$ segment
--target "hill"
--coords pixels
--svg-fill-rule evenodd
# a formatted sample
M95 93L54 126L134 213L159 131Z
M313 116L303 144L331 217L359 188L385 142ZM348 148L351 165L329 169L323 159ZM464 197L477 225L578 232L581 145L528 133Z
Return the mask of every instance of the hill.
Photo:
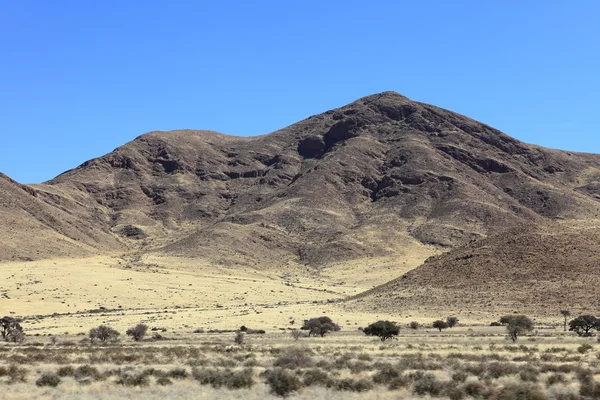
M590 221L549 222L540 224L527 224L514 228L441 255L430 257L424 264L394 280L357 296L348 303L348 307L360 309L375 309L383 311L411 310L416 313L445 315L456 314L493 320L495 316L505 313L520 312L532 313L537 316L557 316L562 309L568 309L575 313L595 313L600 307L600 301L594 296L600 283L598 260L600 259L600 221Z
M16 258L15 248L19 248L18 257L42 258L50 253L31 247L31 232L46 231L62 240L51 253L62 255L132 250L142 253L202 259L209 263L269 268L322 267L335 263L382 257L400 262L416 251L422 259L524 223L560 219L575 220L599 215L600 156L552 150L520 142L484 124L452 112L410 100L392 91L362 98L346 106L314 116L271 134L251 138L229 136L213 132L186 130L147 133L104 156L89 161L41 185L23 186L9 180L3 212L12 213L11 203L40 205L35 214L23 209L25 217L12 220L16 235L0 238L0 259ZM60 223L44 228L38 223L50 214Z

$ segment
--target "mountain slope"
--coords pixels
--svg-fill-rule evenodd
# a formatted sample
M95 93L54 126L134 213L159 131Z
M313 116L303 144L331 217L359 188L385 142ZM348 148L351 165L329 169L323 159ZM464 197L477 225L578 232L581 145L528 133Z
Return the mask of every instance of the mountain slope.
M600 252L600 223L596 221L562 222L523 225L438 256L432 257L421 266L392 281L360 295L349 302L348 306L360 309L395 310L407 310L419 314L435 313L439 315L452 314L479 313L489 319L496 314L525 311L539 315L558 315L560 309L568 309L574 312L596 312L600 307L600 301L596 295L600 281L599 268Z
M113 235L103 231L101 227L109 225L109 215L103 210L96 208L89 202L85 204L54 187L42 185L33 187L20 184L0 173L0 218L3 228L0 237L0 260L26 260L42 258L85 256L121 248L120 244ZM88 196L84 196L84 202Z
M99 251L115 248L112 243L146 252L198 258L214 263L283 267L293 265L325 266L335 262L377 257L396 257L400 263L406 253L419 249L426 257L441 249L449 249L526 222L594 217L599 213L600 156L551 150L524 144L488 126L455 113L410 100L392 91L366 97L336 110L325 112L265 136L246 138L229 136L207 131L152 132L32 189L80 200L80 221L89 221L94 213L103 215L93 229L112 244L97 246Z

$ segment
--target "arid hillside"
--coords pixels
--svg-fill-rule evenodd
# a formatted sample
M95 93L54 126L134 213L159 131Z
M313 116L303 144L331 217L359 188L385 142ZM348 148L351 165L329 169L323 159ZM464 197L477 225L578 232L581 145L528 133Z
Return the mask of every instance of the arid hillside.
M559 315L559 310L568 309L575 315L579 313L597 313L600 308L600 301L597 296L600 283L600 221L552 222L537 224L525 224L444 254L431 257L421 266L390 282L357 296L348 302L347 307L358 309L375 309L380 311L403 310L422 311L427 314L434 310L442 315L448 314L476 314L472 318L484 316L493 320L493 316L505 313L520 312L532 313L537 316Z
M324 266L339 262L377 257L395 257L400 261L413 251L425 257L528 222L552 219L579 219L597 216L600 208L600 156L550 150L520 142L488 126L455 113L410 100L392 91L366 97L344 107L314 116L271 134L248 138L223 135L215 132L186 130L148 133L104 156L89 161L41 185L22 186L3 177L0 212L9 215L10 229L0 235L0 260L108 253L117 250L137 250L141 252L198 258L210 263L283 268L292 265Z

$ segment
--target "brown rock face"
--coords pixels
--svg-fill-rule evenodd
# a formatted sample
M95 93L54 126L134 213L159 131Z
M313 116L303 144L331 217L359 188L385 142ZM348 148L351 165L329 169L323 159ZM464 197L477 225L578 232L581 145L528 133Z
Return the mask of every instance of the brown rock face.
M371 256L390 255L419 242L451 249L529 221L584 218L597 215L599 207L600 165L599 156L557 151L524 144L488 126L455 113L413 101L391 91L363 98L339 109L314 116L271 134L250 138L227 136L213 132L188 130L148 133L104 156L87 162L42 185L24 186L4 179L0 210L10 214L16 199L32 206L17 206L22 216L13 221L15 233L11 241L0 239L0 259L19 257L39 258L59 254L104 252L127 248L200 258L213 262L260 266L283 266L290 262L318 266L333 262ZM25 232L36 230L46 215L54 215L57 223L46 224L45 230L64 240L52 250L30 243ZM144 232L130 237L122 232Z

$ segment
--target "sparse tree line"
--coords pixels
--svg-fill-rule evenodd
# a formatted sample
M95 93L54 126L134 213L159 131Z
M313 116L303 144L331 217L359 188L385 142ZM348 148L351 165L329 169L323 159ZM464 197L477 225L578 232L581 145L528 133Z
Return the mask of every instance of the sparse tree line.
M290 332L295 341L302 337L309 337L313 336L323 337L331 332L336 332L341 330L340 326L327 316L322 316L305 320L300 330L294 329ZM580 315L568 322L568 318L572 314L567 310L561 310L560 314L564 317L563 326L564 330L574 332L579 336L593 336L594 331L600 331L600 319L592 315ZM511 314L503 316L496 322L492 322L491 326L505 326L508 338L514 342L521 336L533 330L534 324L532 319L524 315ZM378 337L382 342L394 338L400 334L401 326L395 322L380 319L364 328L359 328L365 335ZM0 336L5 342L22 343L25 339L25 334L21 325L21 320L10 316L0 317ZM121 333L108 325L101 325L90 330L88 336L91 343L102 343L116 341ZM126 335L131 337L135 341L140 341L145 338L149 328L146 324L140 323L126 330ZM452 315L443 320L434 320L430 327L441 332L446 329L455 327L459 323L459 319ZM245 334L265 334L264 330L249 329L243 326L236 332L234 343L243 344ZM408 329L417 330L423 328L422 324L416 321L411 321L408 325ZM161 335L156 333L152 335L152 339L164 339ZM200 333L205 331L199 328L195 333Z

